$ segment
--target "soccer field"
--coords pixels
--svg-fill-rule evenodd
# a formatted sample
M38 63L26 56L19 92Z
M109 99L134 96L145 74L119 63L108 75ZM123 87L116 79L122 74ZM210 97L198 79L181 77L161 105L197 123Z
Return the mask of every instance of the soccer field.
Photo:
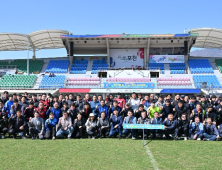
M41 141L37 140L31 141L30 139L22 140L4 139L6 140L0 140L0 151L1 169L6 169L10 170L17 169L61 169L65 170L72 169L148 169L221 169L220 161L222 160L222 155L221 142L187 141L175 141L147 140L146 143L147 143L146 147L142 147L142 140L138 140L124 139L120 140L116 139L95 139L97 140L88 139L54 140L56 141L46 140Z

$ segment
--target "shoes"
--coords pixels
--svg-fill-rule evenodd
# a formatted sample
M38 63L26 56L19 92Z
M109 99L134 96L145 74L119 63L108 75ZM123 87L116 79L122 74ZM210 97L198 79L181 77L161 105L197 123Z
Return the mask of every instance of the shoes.
M92 136L92 139L95 139L95 136Z
M177 141L177 139L178 138L174 137L174 141Z
M120 135L118 139L119 139L120 141L121 137Z
M209 139L205 138L204 137L203 141L209 141Z
M136 140L136 138L134 137L131 138L134 140Z
M187 137L184 137L185 142L187 139Z
M197 138L198 141L201 141L201 138Z
M31 140L34 140L36 138L32 137Z
M180 138L182 137L178 137L178 140L182 139Z
M52 140L55 140L55 137L52 137Z
M5 136L3 135L0 137L3 139L5 139Z
M71 137L69 137L66 139L71 139Z
M21 136L22 139L28 139L24 136Z

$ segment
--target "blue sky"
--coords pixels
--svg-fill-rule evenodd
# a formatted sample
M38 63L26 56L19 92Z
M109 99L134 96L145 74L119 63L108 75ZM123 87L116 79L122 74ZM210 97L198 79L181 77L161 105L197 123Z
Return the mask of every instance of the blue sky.
M7 0L9 1L0 0L0 32L5 32L22 33L27 34L35 31L47 29L59 29L71 31L75 34L118 34L124 32L130 34L154 34L177 33L182 33L185 28L191 29L192 28L210 27L217 28L222 28L221 15L221 9L222 1L217 0L213 1L201 0L188 0L184 1L174 0L157 0L153 1L149 0L114 0L110 1L102 0L84 0L80 1L74 0L65 0L61 1L57 0L40 0L36 1L24 0ZM67 55L65 49L59 50L43 50L37 52L37 57L63 56ZM0 52L0 59L11 58L27 58L27 51L22 52ZM29 56L32 56L31 51Z

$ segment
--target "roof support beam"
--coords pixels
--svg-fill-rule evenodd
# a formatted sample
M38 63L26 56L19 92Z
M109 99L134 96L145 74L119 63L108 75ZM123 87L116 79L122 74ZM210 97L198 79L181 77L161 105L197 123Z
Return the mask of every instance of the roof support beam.
M107 61L109 68L110 66L110 49L109 42L108 38L106 38L106 42L107 50Z

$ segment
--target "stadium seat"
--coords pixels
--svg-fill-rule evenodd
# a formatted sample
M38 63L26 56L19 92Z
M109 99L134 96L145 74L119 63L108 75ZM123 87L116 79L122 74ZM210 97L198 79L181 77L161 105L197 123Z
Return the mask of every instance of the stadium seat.
M65 75L55 75L55 77L49 77L49 75L44 75L44 76L40 84L39 88L43 89L46 88L50 88L48 89L52 88L54 89L57 88L62 88L64 84L65 79Z
M74 60L71 67L70 74L86 74L87 64L88 66L88 60Z
M50 61L47 67L46 72L49 73L67 73L67 71L69 64L69 60L50 60Z
M221 85L216 76L217 75L194 75L193 78L196 88L203 88L203 82L206 82L207 83L207 87L205 88L214 89L221 89Z
M192 59L188 60L188 63L190 68L191 74L197 74L214 73L213 68L212 68L208 59Z

